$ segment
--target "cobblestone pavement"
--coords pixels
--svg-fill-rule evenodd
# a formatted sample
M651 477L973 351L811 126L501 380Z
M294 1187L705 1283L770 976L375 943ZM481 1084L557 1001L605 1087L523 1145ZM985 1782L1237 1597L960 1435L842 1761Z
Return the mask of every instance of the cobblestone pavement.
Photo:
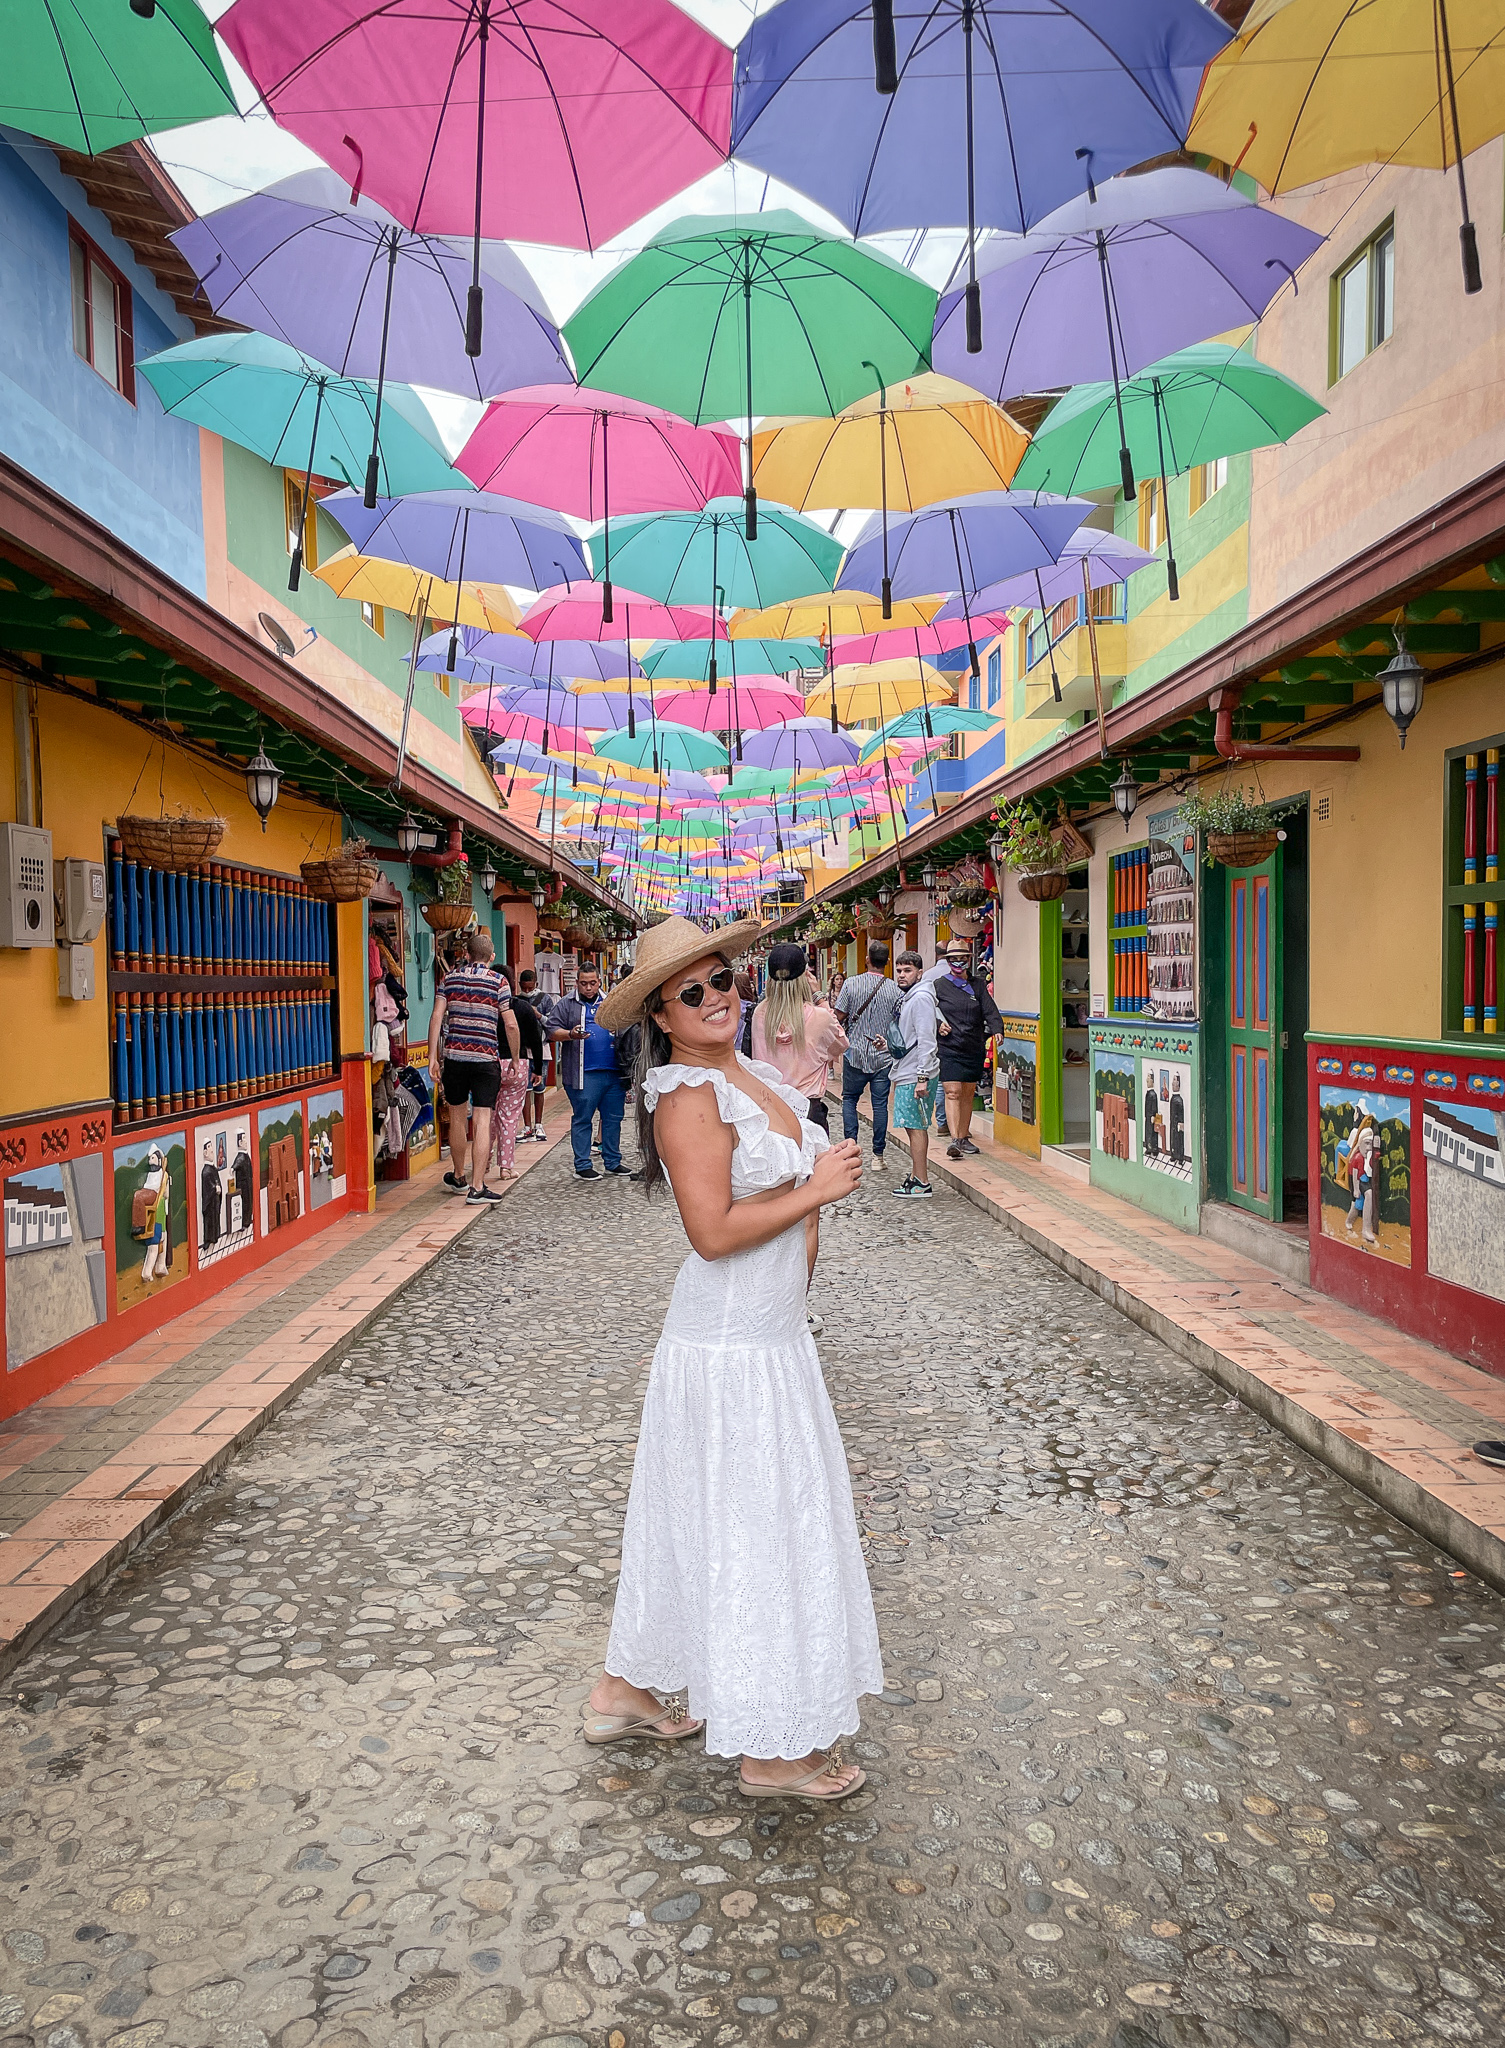
M389 1309L340 1369L315 1385L18 1670L0 1703L0 2048L713 2048L855 2041L976 2048L1274 2048L1311 2041L1499 2042L1505 2006L1505 1660L1499 1600L957 1196L901 1206L878 1180L828 1223L815 1299L870 1555L889 1683L855 1746L871 1784L842 1807L748 1805L727 1762L640 1744L588 1751L573 1732L605 1631L644 1371L684 1242L674 1214L624 1183L578 1188L554 1159Z

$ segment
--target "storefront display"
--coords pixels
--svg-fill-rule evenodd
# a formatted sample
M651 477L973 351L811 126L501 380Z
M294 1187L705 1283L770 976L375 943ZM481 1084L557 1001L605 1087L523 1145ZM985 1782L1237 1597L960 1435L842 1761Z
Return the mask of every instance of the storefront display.
M1200 1041L1197 1027L1098 1019L1091 1022L1093 1126L1091 1176L1094 1184L1127 1197L1191 1231L1198 1228L1201 1175L1197 1148Z

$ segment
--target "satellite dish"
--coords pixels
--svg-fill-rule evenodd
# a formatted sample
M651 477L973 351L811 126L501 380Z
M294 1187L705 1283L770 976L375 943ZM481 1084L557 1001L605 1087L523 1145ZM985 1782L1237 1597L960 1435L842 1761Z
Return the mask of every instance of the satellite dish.
M296 651L295 644L280 622L266 611L260 611L258 615L258 623L280 658L286 660L292 658Z

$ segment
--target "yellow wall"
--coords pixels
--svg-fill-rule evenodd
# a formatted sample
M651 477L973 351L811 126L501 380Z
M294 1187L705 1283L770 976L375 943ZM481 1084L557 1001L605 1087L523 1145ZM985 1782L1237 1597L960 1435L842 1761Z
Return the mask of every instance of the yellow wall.
M265 835L247 800L242 775L168 745L109 711L42 688L36 693L42 764L42 825L52 832L54 858L103 859L103 830L121 811L157 812L160 798L170 813L182 805L201 815L212 810L228 821L218 857L296 876L300 861L329 842L331 813L286 795L272 812ZM57 949L0 949L0 1012L6 1019L8 1048L0 1067L0 1117L110 1097L107 926L94 943L96 998L80 1004L57 996ZM7 820L18 817L11 689L0 689L0 805Z

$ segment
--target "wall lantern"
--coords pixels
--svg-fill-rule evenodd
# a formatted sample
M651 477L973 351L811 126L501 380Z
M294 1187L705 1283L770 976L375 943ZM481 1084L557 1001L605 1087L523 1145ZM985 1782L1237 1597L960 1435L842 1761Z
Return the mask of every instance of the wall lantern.
M1407 648L1402 630L1398 625L1395 630L1396 653L1379 675L1384 708L1396 726L1400 747L1404 751L1409 725L1422 707L1426 672Z
M928 892L933 892L937 885L938 876L933 861L927 858L921 876L922 887Z
M245 772L247 797L260 819L265 834L269 813L277 803L281 778L280 771L266 755L260 742L256 754L247 765Z
M395 836L399 853L405 858L410 858L418 849L422 835L420 826L410 813L406 813L396 829Z
M893 890L885 884L878 889L876 893L878 904L885 910L893 900Z
M543 887L539 884L532 892L532 901L535 909L541 911L545 905L546 897Z
M987 843L987 849L990 861L996 870L1002 867L1006 844L1005 837L1001 831L995 831L990 837Z
M1138 800L1137 783L1126 760L1122 765L1119 776L1111 786L1110 792L1115 809L1124 822L1126 829L1137 808Z
M498 876L489 853L485 865L479 876L479 884L486 897L491 898L497 886Z

